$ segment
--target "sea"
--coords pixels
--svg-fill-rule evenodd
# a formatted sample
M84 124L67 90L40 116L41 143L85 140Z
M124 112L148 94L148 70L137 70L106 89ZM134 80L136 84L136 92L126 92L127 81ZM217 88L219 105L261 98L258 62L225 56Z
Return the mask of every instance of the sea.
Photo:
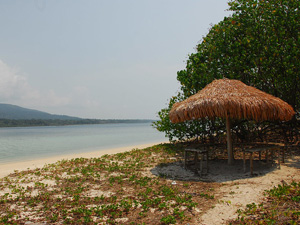
M149 122L145 123L129 123L107 124L83 125L61 126L25 127L0 128L0 164L37 159L70 154L90 152L98 150L104 150L121 147L136 146L144 144L168 142L168 139L160 132L153 128Z

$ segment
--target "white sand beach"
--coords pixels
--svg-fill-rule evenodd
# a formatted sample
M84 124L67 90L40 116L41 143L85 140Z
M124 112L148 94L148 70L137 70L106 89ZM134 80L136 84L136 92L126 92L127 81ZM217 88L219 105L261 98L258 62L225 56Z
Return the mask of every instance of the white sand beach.
M272 188L278 185L288 183L300 181L300 158L299 154L294 155L292 154L286 158L286 162L278 169L278 165L268 165L264 162L254 161L254 176L250 176L249 165L247 163L247 173L243 172L243 166L240 160L236 160L235 165L230 167L227 163L227 160L213 160L209 162L209 173L202 176L196 175L191 171L184 169L182 160L160 166L151 166L142 173L148 177L158 176L158 174L165 175L170 178L167 182L177 185L182 181L195 185L204 185L211 182L222 184L222 186L215 191L214 195L218 200L212 207L204 208L201 214L200 206L196 209L194 217L194 224L208 225L217 224L228 224L229 220L236 219L238 215L236 210L245 208L247 204L255 203L258 204L266 199L264 191ZM0 178L4 177L12 173L16 170L20 171L28 169L40 168L47 164L51 164L63 159L82 158L91 158L100 157L106 154L114 154L129 151L133 149L141 149L152 146L160 143L150 143L148 144L103 150L86 153L74 154L54 157L35 160L4 164L0 165ZM45 180L44 183L51 185L56 181ZM32 179L26 187L32 185ZM6 193L6 188L2 195ZM159 156L154 155L155 159ZM35 220L34 216L30 219ZM92 193L95 190L91 189Z
M160 143L147 143L149 144L138 145L128 146L117 148L108 149L104 150L100 150L91 152L86 152L73 154L63 155L52 157L36 159L11 163L0 164L0 178L2 178L12 173L17 170L18 171L23 171L21 170L40 168L47 164L55 163L56 162L60 160L66 159L66 160L74 158L91 158L100 157L106 154L114 154L129 151L135 148L143 149Z

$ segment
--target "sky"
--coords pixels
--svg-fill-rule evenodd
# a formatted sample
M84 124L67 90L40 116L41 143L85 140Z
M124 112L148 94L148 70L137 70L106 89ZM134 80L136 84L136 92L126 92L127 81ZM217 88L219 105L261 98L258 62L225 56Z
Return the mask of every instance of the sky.
M12 104L55 114L75 116L85 118L108 119L158 119L157 113L163 108L167 107L168 100L180 90L180 85L176 78L178 71L185 69L186 64L189 54L194 53L196 46L208 32L211 25L217 23L230 14L226 0L69 0L0 0L0 103Z

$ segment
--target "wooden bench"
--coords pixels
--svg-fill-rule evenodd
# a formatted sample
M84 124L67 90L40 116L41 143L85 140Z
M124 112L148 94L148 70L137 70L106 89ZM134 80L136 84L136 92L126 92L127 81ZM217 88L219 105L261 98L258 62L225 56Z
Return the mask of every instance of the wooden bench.
M273 159L274 151L275 151L279 149L280 151L280 146L276 145L271 145L269 146L260 147L248 149L243 148L243 168L245 173L246 171L246 153L249 153L250 155L249 160L250 158L250 171L252 176L253 174L253 153L258 152L259 154L259 159L261 162L261 155L262 151L266 151L265 158L268 164L269 160L269 151L271 151L271 160L273 163ZM280 155L279 153L278 160L278 165L280 169ZM283 156L284 158L284 155Z
M197 149L199 148L187 148L185 149L184 150L184 168L187 169L188 159L188 154L190 153L194 153L194 159L195 169L197 173L197 166L199 159L199 154L201 157L200 164L199 166L201 175L203 171L203 167L204 155L206 158L206 166L207 174L209 169L208 166L209 157L208 154L208 150L205 148Z

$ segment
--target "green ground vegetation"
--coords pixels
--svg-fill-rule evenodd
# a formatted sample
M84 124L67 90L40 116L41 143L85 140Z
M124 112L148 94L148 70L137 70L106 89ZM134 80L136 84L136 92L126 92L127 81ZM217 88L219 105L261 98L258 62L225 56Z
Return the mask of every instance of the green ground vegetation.
M168 224L193 222L194 216L199 214L204 208L211 207L216 200L212 193L221 185L216 184L191 181L186 182L178 180L175 185L171 180L164 176L156 176L151 173L151 169L171 163L182 156L178 146L164 144L140 150L136 149L129 152L103 156L99 158L87 159L81 158L60 161L46 166L40 169L17 172L0 180L0 224L23 224L27 222L45 222L49 224Z
M143 149L134 149L128 152L88 159L84 158L78 158L70 160L63 160L34 170L18 171L0 180L0 224L46 223L51 224L197 224L199 217L220 202L218 191L222 184L181 177L170 177L165 174L155 174L154 169L167 167L183 160L182 144L162 144ZM279 224L298 224L300 220L300 183L292 182L266 191L267 201L260 204L249 203L246 209L240 209L237 213L239 217L238 221L231 221L232 224L276 224L276 221L283 221Z

